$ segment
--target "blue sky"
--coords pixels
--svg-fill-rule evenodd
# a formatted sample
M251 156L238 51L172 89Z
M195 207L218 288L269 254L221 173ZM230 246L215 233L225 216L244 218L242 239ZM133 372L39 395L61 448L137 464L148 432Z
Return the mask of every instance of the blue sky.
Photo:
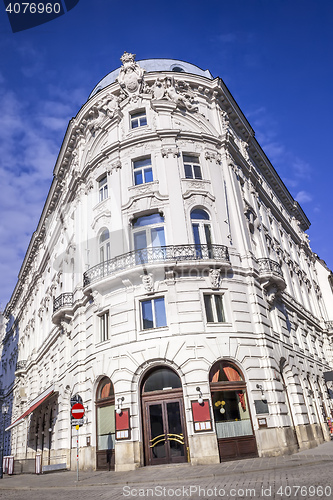
M333 269L332 236L332 151L333 2L329 0L240 0L224 1L170 0L166 2L129 0L125 3L108 0L80 0L77 6L63 16L39 27L13 34L2 3L0 7L0 279L0 308L4 308L14 288L19 270L32 234L36 227L51 182L53 168L70 118L75 115L99 80L106 74L120 65L119 58L125 50L137 54L137 59L165 57L189 61L223 79L255 131L257 139L291 193L300 203L312 224L309 232L312 249Z

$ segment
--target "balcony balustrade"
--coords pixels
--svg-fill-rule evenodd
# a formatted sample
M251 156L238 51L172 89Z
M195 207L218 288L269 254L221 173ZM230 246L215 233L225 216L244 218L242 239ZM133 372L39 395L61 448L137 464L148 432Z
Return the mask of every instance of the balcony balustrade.
M73 303L73 294L71 293L63 293L56 298L54 299L53 306L53 313L54 313L58 310L64 307L72 307Z
M94 283L117 272L141 265L142 266L156 263L171 262L177 263L187 261L209 261L209 260L229 263L228 247L222 245L169 245L132 251L121 255L92 267L84 273L84 286Z
M281 267L279 263L268 258L260 258L258 260L259 274L259 278L264 288L267 290L274 284L280 292L286 288L286 284Z
M283 279L283 275L281 267L279 263L268 258L260 258L262 259L258 259L259 269L259 273L261 274L274 273L282 277Z

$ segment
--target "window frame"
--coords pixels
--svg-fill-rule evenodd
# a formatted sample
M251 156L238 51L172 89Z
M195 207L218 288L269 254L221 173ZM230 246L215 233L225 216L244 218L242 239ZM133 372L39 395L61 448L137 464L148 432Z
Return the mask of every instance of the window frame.
M145 108L142 109L129 112L130 130L135 130L148 125L147 116L147 112ZM139 125L133 126L134 120L138 120L138 124ZM141 119L145 117L145 123L141 124Z
M198 180L203 180L202 171L202 167L200 161L200 156L193 154L186 153L182 153L183 167L185 179L193 180L197 181ZM199 167L200 177L197 177L195 170L195 167ZM189 170L184 167L188 166L190 169L192 176L188 176L186 170ZM189 161L185 161L185 158L191 158L191 160ZM194 159L198 160L195 162L192 160Z
M99 343L102 343L107 341L110 340L110 334L109 336L110 330L110 325L109 320L110 322L110 317L109 310L107 310L102 313L98 315L98 320L99 324L98 328L99 332Z
M151 155L149 155L144 157L138 158L132 160L133 184L135 186L140 186L144 184L148 184L154 182L154 176L152 160ZM135 164L143 161L145 160L150 160L150 164L149 165L137 166L136 168ZM141 174L142 182L136 182L136 173L139 173L137 172L141 172ZM146 172L149 172L147 171L151 171L151 180L146 180Z
M146 247L143 248L149 249L154 248L153 243L152 234L152 230L160 228L163 228L163 238L166 245L166 243L165 218L163 214L164 221L157 222L153 222L150 224L145 224L141 226L135 227L133 225L133 221L131 226L132 230L132 246L133 250L140 250L135 248L135 234L141 233L145 232L146 242ZM141 215L141 217L145 217L145 215ZM140 216L135 219L136 220L140 218ZM154 214L148 214L151 215L156 215Z
M215 325L215 324L219 325L227 323L224 302L224 293L215 293L203 292L203 302L205 317L205 321L207 325ZM209 321L208 317L206 301L206 297L210 297L210 306L212 314L213 321ZM219 321L219 314L218 309L216 303L216 298L220 298L217 300L220 300L221 312L222 321Z
M140 327L142 332L155 329L166 328L168 325L166 310L166 302L165 297L166 296L163 295L154 297L146 298L141 298L139 301L140 324ZM163 299L164 311L165 325L163 325L157 326L156 321L156 314L155 301L160 300L158 299ZM148 303L146 302L150 302L151 304L153 326L145 328L144 326L143 307L143 303Z
M104 228L100 233L98 239L98 246L99 254L98 259L99 257L99 263L102 264L106 263L107 261L111 259L111 254L110 233L108 229L108 228ZM104 239L101 243L101 238L102 236L107 230L108 232L108 238ZM103 252L103 261L101 257Z
M98 184L99 202L100 203L104 201L109 198L108 181L108 177L106 173L97 180ZM105 184L104 182L101 186L101 182L104 181L105 179Z

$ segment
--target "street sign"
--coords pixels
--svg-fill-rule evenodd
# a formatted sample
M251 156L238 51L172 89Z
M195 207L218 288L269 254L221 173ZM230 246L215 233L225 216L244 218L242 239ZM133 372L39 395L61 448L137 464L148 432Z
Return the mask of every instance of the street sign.
M71 409L71 414L74 419L79 419L83 418L85 411L83 404L77 403L73 405Z
M83 417L82 419L73 419L72 417L71 423L72 427L76 426L77 425L82 426L84 423Z

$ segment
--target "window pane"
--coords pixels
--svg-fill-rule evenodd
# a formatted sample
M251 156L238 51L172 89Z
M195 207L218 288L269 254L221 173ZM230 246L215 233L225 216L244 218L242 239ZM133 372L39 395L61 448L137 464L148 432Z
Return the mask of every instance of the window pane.
M131 123L132 123L132 128L137 128L139 124L137 119L133 119Z
M99 182L99 186L100 188L106 184L107 182L107 178L106 176L102 178Z
M144 126L147 125L147 120L145 115L144 117L140 118L140 126Z
M134 162L134 169L140 168L151 165L151 161L150 157L148 158L143 159L135 161Z
M207 212L205 210L199 209L193 209L191 213L191 219L204 220L209 220L209 216Z
M194 156L187 155L183 155L183 160L185 164L185 162L192 163L198 163L199 161L198 157Z
M135 185L139 185L143 183L143 180L142 171L140 170L134 172Z
M212 244L212 240L211 235L210 225L206 224L205 223L204 228L206 241L207 245L211 245Z
M156 323L156 327L159 327L166 326L166 320L165 307L164 298L162 297L154 300L155 314Z
M100 263L103 263L105 259L104 258L104 247L101 247L100 250Z
M169 389L181 388L181 381L179 377L176 373L171 370L167 368L158 368L151 373L147 379L144 386L144 392L149 392L158 390Z
M223 322L225 321L224 316L223 305L222 300L222 296L220 295L215 295L215 303L217 315L217 321L219 322Z
M134 233L134 246L135 250L139 250L142 249L147 248L147 242L146 235L146 231L142 231Z
M100 243L101 243L107 240L108 238L109 240L109 232L107 229L103 231L100 237Z
M193 178L192 169L191 165L187 164L184 165L185 177L187 178L193 179L191 178Z
M141 303L142 313L142 317L143 329L149 329L154 327L153 323L153 319L152 306L151 300L147 300L149 301L142 301Z
M207 322L214 322L213 310L212 309L211 296L209 295L204 295L204 299L206 314Z
M195 165L193 166L194 170L194 175L196 179L202 179L201 170L200 165Z
M199 229L199 225L197 224L193 224L192 226L193 228L194 242L196 245L200 245L201 244L200 240Z
M151 234L152 246L154 247L158 247L165 246L165 242L164 229L163 227L158 227L160 228L152 228L151 230Z
M154 224L160 223L164 223L164 217L162 216L158 213L154 213L154 214L143 216L133 220L133 224L132 222L133 227L139 227Z
M152 169L150 168L144 170L145 183L152 182L153 182L153 176Z

